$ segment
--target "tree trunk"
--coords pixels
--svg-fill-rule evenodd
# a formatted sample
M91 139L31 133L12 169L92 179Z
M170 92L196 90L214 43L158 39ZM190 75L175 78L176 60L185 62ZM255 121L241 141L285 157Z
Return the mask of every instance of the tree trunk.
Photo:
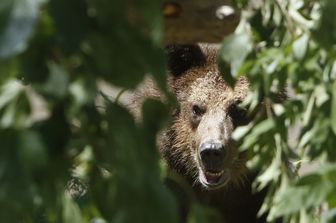
M178 1L168 1L163 4L163 12L165 19L165 44L174 43L191 43L202 42L217 43L222 41L224 37L234 32L240 20L240 11L234 8L231 0L213 0L209 1L199 0L182 0Z

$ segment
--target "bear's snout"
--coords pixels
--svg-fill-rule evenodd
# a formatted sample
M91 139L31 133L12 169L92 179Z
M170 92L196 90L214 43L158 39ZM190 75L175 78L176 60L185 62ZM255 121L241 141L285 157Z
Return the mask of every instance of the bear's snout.
M218 142L210 141L206 141L208 142L205 142L200 145L199 154L200 159L202 164L204 168L205 169L210 172L218 172L222 170L223 169L226 152L223 144Z

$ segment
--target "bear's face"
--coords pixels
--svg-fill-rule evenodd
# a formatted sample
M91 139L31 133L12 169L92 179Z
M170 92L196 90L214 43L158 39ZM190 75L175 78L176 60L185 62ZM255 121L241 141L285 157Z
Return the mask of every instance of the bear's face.
M201 64L189 67L173 79L171 86L174 90L178 100L180 108L175 120L171 128L174 132L173 136L172 148L165 150L166 156L173 164L177 169L183 168L188 175L194 177L195 182L200 182L203 186L209 189L215 189L223 186L229 182L240 178L245 169L244 163L239 156L238 151L231 137L232 133L236 127L247 123L246 111L238 105L242 102L249 92L249 84L245 78L240 78L237 82L234 88L229 87L225 82L220 73L217 65L216 56L217 50L210 48L203 48L204 59ZM197 64L194 60L192 64Z

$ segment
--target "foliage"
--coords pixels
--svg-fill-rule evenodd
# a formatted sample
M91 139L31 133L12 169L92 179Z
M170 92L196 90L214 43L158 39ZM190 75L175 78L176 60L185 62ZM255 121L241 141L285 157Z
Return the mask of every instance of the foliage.
M166 175L155 146L155 134L167 124L169 107L161 102L149 100L143 106L143 122L137 124L126 109L105 97L105 108L102 112L96 104L96 99L100 95L98 82L102 80L123 88L132 89L150 72L165 92L165 62L161 44L162 34L161 2L152 0L126 1L89 0L85 1L75 0L1 0L0 5L0 180L0 218L6 222L177 222L176 199L161 182ZM240 0L237 5L246 7L242 21L235 34L223 41L220 65L229 83L233 84L239 75L245 74L249 77L254 93L246 103L251 111L255 109L261 110L251 124L236 130L234 136L241 144L241 150L248 150L251 157L248 167L262 170L255 183L255 189L260 190L269 184L269 193L260 213L269 211L268 218L270 222L281 216L287 222L334 222L336 217L336 164L336 112L335 15L336 5L333 0L254 1L253 7L245 5L249 2ZM212 212L194 203L188 222L205 222ZM311 163L318 163L318 168L298 178L295 173ZM289 87L291 97L283 101L278 93ZM296 127L300 129L298 137L288 130Z
M335 65L334 28L335 20L332 12L335 8L335 1L267 1L245 16L245 21L235 35L239 38L232 42L229 38L224 41L222 49L223 60L231 63L232 84L239 75L246 74L250 80L255 93L246 103L251 110L258 109L256 105L262 104L262 111L250 125L237 130L234 135L237 140L241 139L241 150L249 150L251 158L248 164L252 168L263 169L255 183L255 189L260 190L270 184L268 196L260 212L264 213L269 210L268 219L271 223L281 216L287 222L321 222L321 218L326 222L335 222L334 205L336 184L334 179L335 169L335 157L334 147L336 142L335 131ZM230 59L226 55L228 45L234 54L242 54L246 59L243 65L238 55L232 55ZM283 89L287 89L288 98L284 102L279 94ZM249 48L241 49L241 45L249 46L253 43L253 48L246 57ZM310 171L304 171L313 165L317 166ZM244 38L238 36L244 36L245 42L240 42Z

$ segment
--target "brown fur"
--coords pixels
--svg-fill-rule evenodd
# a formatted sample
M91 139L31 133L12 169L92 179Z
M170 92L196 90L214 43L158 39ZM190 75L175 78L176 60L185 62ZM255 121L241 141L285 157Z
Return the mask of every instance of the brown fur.
M225 82L220 73L217 64L218 51L217 47L204 45L201 49L205 57L205 63L199 66L195 66L187 70L177 77L170 76L168 82L169 86L177 98L179 105L179 109L174 116L172 124L159 138L159 145L161 153L170 167L185 177L194 187L196 193L200 200L209 205L217 208L221 213L226 222L232 222L236 223L243 222L259 222L256 218L256 213L262 201L263 195L252 195L251 190L251 186L252 178L245 165L246 158L243 154L239 154L231 135L235 127L233 118L229 116L229 109L232 104L237 104L245 99L249 91L249 83L245 77L240 78L233 89ZM204 188L199 181L200 162L198 156L198 149L203 141L207 139L216 136L224 145L227 155L225 167L229 179L227 183L220 189L209 191ZM137 105L145 96L154 97L160 97L160 93L151 80L147 80L135 101ZM192 108L195 103L205 108L205 112L198 125L194 125L191 120ZM139 109L133 109L133 111L139 111ZM136 116L140 115L136 112Z

